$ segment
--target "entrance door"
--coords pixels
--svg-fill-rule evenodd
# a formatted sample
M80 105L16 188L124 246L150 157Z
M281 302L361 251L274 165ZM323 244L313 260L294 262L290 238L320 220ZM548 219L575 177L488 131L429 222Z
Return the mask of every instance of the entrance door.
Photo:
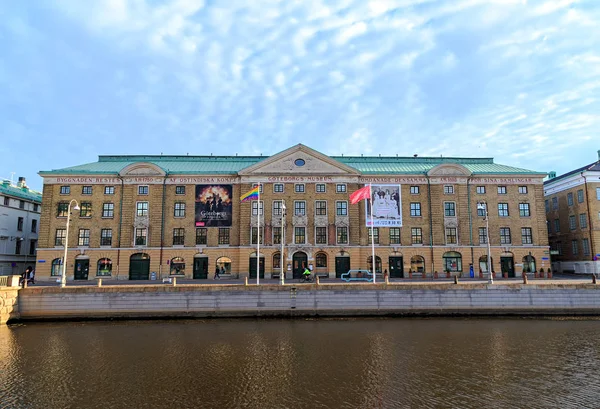
M307 257L306 253L302 252L298 252L293 255L293 267L292 265L293 273L293 278L296 279L302 278L302 275L306 267L308 267L307 261Z
M256 279L256 274L257 268L256 261L256 257L250 257L249 270L249 278L253 278ZM259 264L259 269L260 279L264 279L265 265L265 261L264 257L259 257L260 265Z
M335 262L336 279L337 278L341 278L341 275L347 273L350 269L350 257L336 257Z
M143 253L138 253L130 256L129 279L132 280L149 280L150 258L147 254Z
M193 279L208 279L208 257L195 257L193 265Z
M501 266L501 271L502 273L507 272L509 278L511 277L515 277L514 264L513 257L502 257L500 258Z
M389 257L390 274L390 278L402 278L404 277L403 270L403 257L399 257L395 256L396 257Z
M74 272L74 280L88 280L89 268L89 259L76 259L75 261Z

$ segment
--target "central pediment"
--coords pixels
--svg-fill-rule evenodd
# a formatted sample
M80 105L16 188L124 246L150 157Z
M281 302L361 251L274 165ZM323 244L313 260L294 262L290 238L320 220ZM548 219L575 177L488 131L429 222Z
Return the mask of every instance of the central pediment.
M242 176L259 175L280 175L284 174L305 175L327 175L331 176L340 175L358 175L361 173L354 168L350 167L304 145L299 144L272 156L256 164L241 170L237 173Z

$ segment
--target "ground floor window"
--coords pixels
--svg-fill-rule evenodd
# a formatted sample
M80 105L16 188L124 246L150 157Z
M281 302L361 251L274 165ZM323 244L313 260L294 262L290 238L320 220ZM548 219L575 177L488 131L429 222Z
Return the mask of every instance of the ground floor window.
M177 275L181 274L185 274L185 262L183 258L181 257L176 257L170 260L170 274L174 274Z
M413 272L422 273L424 273L425 269L424 258L421 256L416 255L418 256L415 256L411 257L411 267L410 267Z
M276 269L280 269L281 267L281 257L280 253L275 253L273 256L273 268Z
M315 261L316 267L327 267L327 255L324 253L318 253L315 257Z
M443 254L444 266L444 271L457 272L462 272L462 257L460 253L456 252L447 252Z
M231 273L231 259L227 257L221 257L217 259L216 264L217 266L220 270L220 274L226 274Z
M112 272L112 263L111 259L107 258L102 258L98 260L97 269L97 276L110 276Z
M536 266L535 259L532 255L528 255L524 257L523 257L522 261L523 265L523 272L527 273L531 273L536 271Z
M379 256L375 256L376 267L376 271L377 273L381 273L382 271L382 264L381 259ZM372 256L369 256L367 262L369 271L373 272L372 260Z
M61 258L57 258L52 261L51 270L51 276L60 276L62 272L62 260Z

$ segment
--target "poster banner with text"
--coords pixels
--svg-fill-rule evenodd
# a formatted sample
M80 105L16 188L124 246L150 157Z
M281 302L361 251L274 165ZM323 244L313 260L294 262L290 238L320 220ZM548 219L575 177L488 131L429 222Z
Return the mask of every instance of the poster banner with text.
M195 227L231 227L232 223L232 185L195 185Z
M402 217L401 194L400 185L377 185L373 184L371 187L371 198L368 202L366 208L366 226L371 227L371 209L373 209L373 223L374 227L402 227Z

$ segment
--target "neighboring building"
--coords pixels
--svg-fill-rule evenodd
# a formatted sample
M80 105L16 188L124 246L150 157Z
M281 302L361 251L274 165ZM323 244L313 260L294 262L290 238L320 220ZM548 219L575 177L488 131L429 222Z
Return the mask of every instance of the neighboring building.
M392 277L408 276L409 271L428 274L449 270L454 274L468 274L473 263L475 274L486 269L487 251L485 221L477 209L477 201L489 202L491 251L494 272L506 271L510 276L519 275L523 269L549 268L544 261L549 249L543 203L543 173L496 164L490 158L366 157L327 156L300 144L270 157L251 156L100 156L98 162L40 173L44 180L40 246L38 253L37 277L60 276L68 203L75 198L82 209L73 213L70 226L67 276L69 280L108 277L115 279L143 279L173 275L202 279L212 277L217 267L234 276L256 276L257 213L261 212L260 272L266 277L279 276L281 269L280 256L282 236L285 235L284 264L288 278L300 276L304 266L312 266L317 274L334 278L350 269L371 268L370 230L367 226L365 203L349 205L349 194L369 183L373 183L375 214L376 268L379 273L386 269ZM258 183L262 184L261 202L240 202L240 197ZM284 228L280 227L282 202L288 208Z
M29 189L26 184L25 178L20 177L17 185L12 185L10 180L3 180L0 187L0 275L21 274L28 265L34 265L36 258L36 252L40 222L42 197L41 193Z
M598 151L598 161L590 164L557 177L555 173L551 172L548 180L544 182L545 207L547 218L547 225L554 269L560 272L579 273L583 274L600 273L600 151Z

